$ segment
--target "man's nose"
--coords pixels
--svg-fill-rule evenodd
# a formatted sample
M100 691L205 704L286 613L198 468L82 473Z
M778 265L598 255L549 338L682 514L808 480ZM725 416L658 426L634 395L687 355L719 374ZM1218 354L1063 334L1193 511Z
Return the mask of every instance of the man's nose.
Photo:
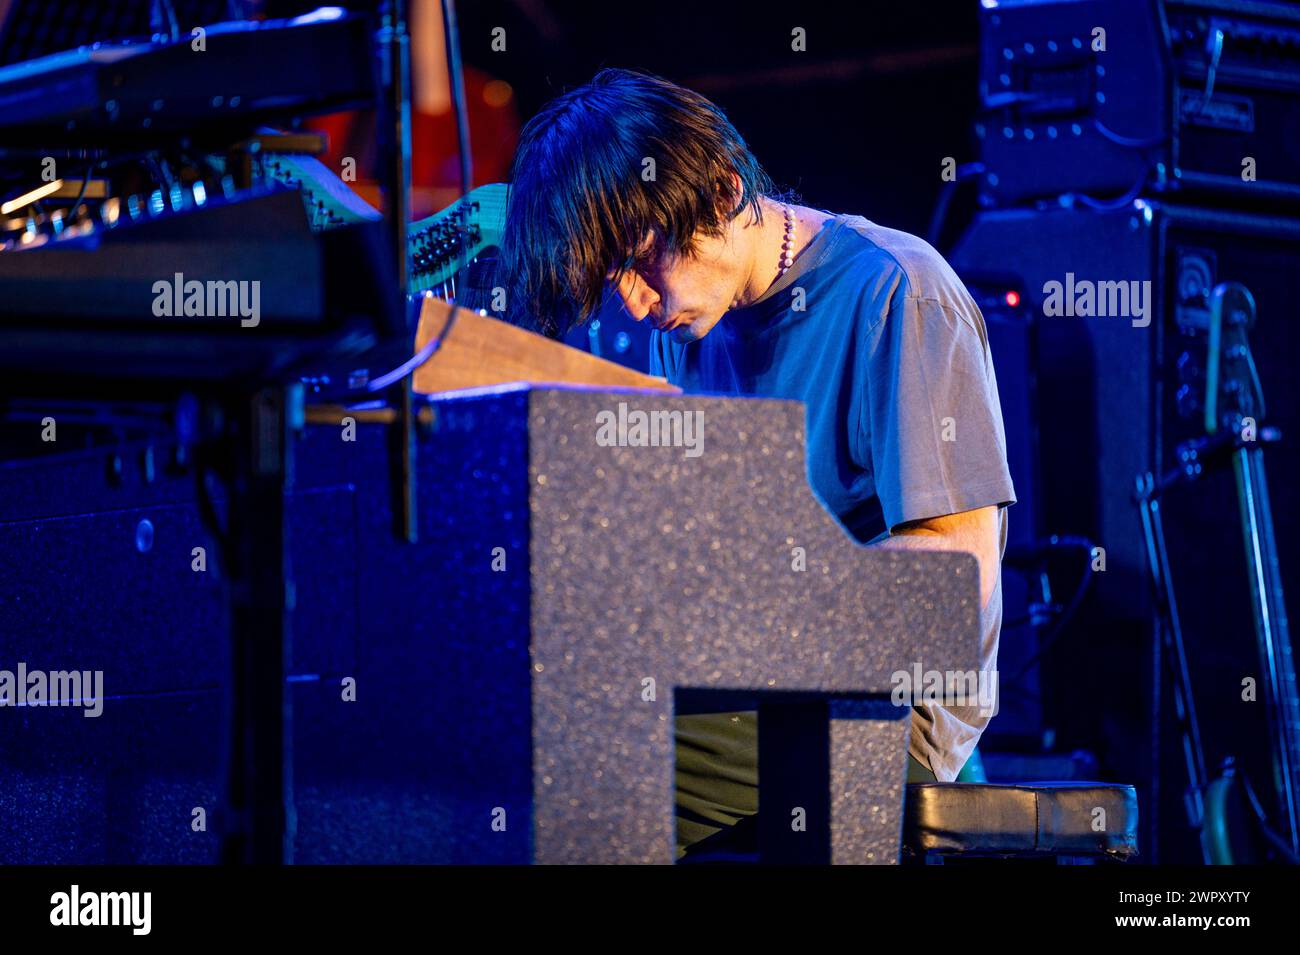
M618 290L624 304L625 309L634 320L640 321L646 318L654 306L658 304L659 297L636 273L627 272L620 279Z

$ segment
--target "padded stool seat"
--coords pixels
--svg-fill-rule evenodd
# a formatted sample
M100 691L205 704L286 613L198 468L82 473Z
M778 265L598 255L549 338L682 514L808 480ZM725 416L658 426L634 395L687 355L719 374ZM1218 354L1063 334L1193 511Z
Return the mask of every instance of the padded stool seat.
M913 856L1077 856L1102 857L1122 861L1137 853L1138 806L1134 786L1093 782L1043 782L1014 784L959 783L918 783L908 784L903 836L904 850Z

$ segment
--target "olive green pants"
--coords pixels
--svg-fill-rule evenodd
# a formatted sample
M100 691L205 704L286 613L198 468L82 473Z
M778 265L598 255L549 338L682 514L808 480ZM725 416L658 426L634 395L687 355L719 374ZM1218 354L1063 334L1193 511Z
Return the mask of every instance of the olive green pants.
M909 753L907 757L907 777L906 781L909 783L928 782L938 782L937 777L930 769L922 764Z
M677 858L704 853L742 856L757 852L756 823L758 796L757 712L750 711L725 713L677 715L675 723L676 737L676 796ZM936 782L936 775L909 754L907 761L907 782Z

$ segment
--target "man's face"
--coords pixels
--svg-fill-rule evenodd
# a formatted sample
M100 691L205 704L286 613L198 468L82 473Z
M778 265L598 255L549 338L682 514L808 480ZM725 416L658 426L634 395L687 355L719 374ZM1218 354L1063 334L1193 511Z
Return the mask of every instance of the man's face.
M636 320L649 319L658 330L669 333L673 340L683 343L703 338L734 305L747 280L743 237L729 227L722 236L697 238L695 253L682 256L666 253L654 257L653 264L625 272L617 287L627 312Z

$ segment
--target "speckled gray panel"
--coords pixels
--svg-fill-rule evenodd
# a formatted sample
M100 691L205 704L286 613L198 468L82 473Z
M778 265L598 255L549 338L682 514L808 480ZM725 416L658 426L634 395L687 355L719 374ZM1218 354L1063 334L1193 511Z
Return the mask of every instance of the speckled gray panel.
M832 719L830 735L831 789L831 860L833 864L896 864L899 860L906 767L906 750L910 726L908 720L855 719L847 720Z
M889 694L891 673L920 664L924 670L969 670L978 668L978 566L970 555L881 551L857 545L813 497L805 475L802 405L784 401L537 389L528 395L531 519L534 859L540 862L669 862L673 840L672 689L678 687L747 691L811 691L820 694ZM898 847L906 724L901 711L893 720L832 720L834 858L839 861L895 861ZM602 411L618 415L621 401L627 413L652 409L699 413L703 439L698 456L681 447L603 446L596 440Z
M760 799L806 808L807 835L772 849L839 861L888 863L897 857L907 710L850 697L884 693L896 668L971 669L977 664L976 567L971 557L878 552L858 546L817 504L806 484L800 405L774 401L508 388L436 400L437 420L419 442L419 542L394 540L385 430L364 424L349 442L331 424L311 428L299 443L288 536L295 581L293 719L299 863L669 862L673 838L672 708L700 690L732 689L751 707L761 692L834 700L807 738L830 747L816 774L760 776ZM104 670L107 700L100 720L55 707L0 711L0 863L206 862L214 857L219 829L191 830L192 807L216 807L220 786L223 613L219 572L193 573L189 549L203 542L189 476L161 475L148 484L132 465L120 485L105 484L100 453L77 453L0 467L0 668L20 662ZM697 457L680 447L600 447L596 413L617 411L636 408L701 412L703 444ZM155 527L152 550L136 550L136 527L147 516ZM344 677L356 677L357 697L345 702L339 688Z

